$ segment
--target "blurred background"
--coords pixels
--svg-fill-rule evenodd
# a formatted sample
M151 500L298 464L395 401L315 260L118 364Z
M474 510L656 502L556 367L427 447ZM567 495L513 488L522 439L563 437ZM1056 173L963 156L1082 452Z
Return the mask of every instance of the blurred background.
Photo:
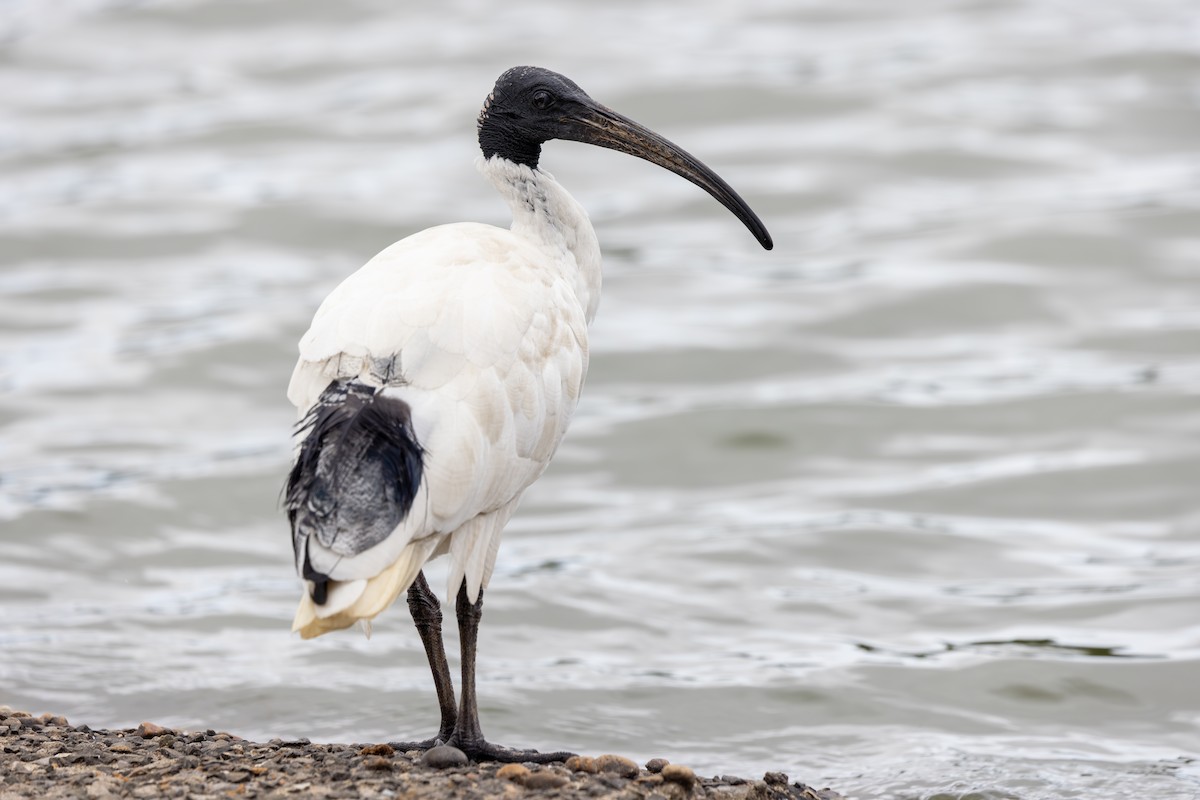
M370 642L354 630L303 643L287 632L298 593L280 497L294 413L284 395L298 339L323 295L385 245L422 227L458 219L508 224L505 206L475 171L475 117L497 74L516 63L549 66L698 155L743 193L777 238L765 254L735 219L695 187L639 160L571 143L548 144L542 161L590 211L606 254L606 291L592 337L592 373L571 434L507 533L481 631L483 729L500 744L668 758L706 774L778 771L861 798L1196 797L1200 792L1200 181L1200 11L1193 0L966 0L513 2L8 0L0 17L0 703L99 727L157 723L265 737L364 742L428 736L436 726L436 705L422 650L403 605L378 620Z

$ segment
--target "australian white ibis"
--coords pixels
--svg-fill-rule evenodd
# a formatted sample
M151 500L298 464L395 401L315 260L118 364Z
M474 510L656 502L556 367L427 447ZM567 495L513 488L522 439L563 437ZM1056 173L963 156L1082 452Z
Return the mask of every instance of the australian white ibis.
M596 311L601 286L600 249L585 210L539 164L541 145L551 139L575 140L617 150L664 167L701 187L739 218L767 250L773 245L765 226L733 189L704 164L657 134L594 101L572 81L547 69L517 66L501 75L478 117L479 169L508 202L514 218L510 230L469 222L429 228L391 245L337 287L321 305L303 339L287 395L301 413L299 450L285 489L297 568L307 585L292 627L306 639L376 617L404 591L427 653L439 700L442 722L435 738L408 746L455 745L473 759L554 761L570 754L506 749L486 742L480 729L474 683L476 642L484 591L493 569L502 531L527 488L542 474L564 436L580 395L588 364L588 326ZM462 697L457 706L442 641L440 605L421 571L427 560L450 555L448 597L455 597L461 641Z

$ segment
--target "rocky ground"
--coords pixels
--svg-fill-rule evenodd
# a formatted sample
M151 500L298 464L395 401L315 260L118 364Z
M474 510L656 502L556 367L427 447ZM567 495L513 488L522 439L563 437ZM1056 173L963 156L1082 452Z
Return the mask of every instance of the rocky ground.
M841 795L827 789L815 790L774 771L755 781L731 776L699 777L688 767L653 758L643 768L622 756L576 757L559 766L472 764L455 748L437 748L429 753L396 751L386 744L313 744L307 740L250 742L228 733L175 731L147 723L130 730L92 730L86 725L71 726L65 718L48 714L37 717L0 706L0 800L35 798L293 798L363 798L448 799L520 798L527 794L561 799L670 800L842 800Z

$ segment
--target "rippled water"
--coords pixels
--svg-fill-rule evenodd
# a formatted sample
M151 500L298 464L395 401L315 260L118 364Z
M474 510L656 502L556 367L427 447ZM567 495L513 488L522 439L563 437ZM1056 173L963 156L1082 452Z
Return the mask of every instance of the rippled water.
M778 770L864 798L1197 797L1200 793L1200 120L1200 14L1192 0L1126 2L812 2L594 3L176 2L15 0L0 6L0 514L0 702L109 727L155 721L245 734L360 741L429 735L437 712L420 645L401 606L379 620L370 642L352 632L302 643L287 632L297 592L279 499L293 414L283 395L298 339L321 296L384 245L426 225L465 218L504 223L504 207L474 172L474 115L497 73L516 62L560 68L602 101L656 128L713 164L757 208L776 237L776 251L763 254L738 223L694 187L638 161L580 145L550 144L542 162L590 208L606 253L606 294L593 334L593 368L573 432L510 528L487 602L481 645L484 728L501 743L672 758L708 773Z

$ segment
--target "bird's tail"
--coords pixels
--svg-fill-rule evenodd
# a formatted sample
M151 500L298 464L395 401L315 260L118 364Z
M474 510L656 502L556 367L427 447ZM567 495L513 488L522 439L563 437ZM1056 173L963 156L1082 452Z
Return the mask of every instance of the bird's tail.
M370 621L394 602L399 595L407 590L440 542L437 536L411 542L402 552L400 557L379 574L367 580L334 583L335 590L326 606L318 606L308 592L302 596L293 621L292 631L300 633L302 638L309 639L331 631L349 627L359 621Z
M300 423L299 431L304 437L285 488L285 504L292 530L297 569L308 585L294 628L307 637L373 617L411 583L423 562L408 563L418 556L421 542L403 542L393 537L412 507L422 481L423 452L413 433L409 405L358 381L332 383ZM389 595L381 606L378 600L384 595Z

